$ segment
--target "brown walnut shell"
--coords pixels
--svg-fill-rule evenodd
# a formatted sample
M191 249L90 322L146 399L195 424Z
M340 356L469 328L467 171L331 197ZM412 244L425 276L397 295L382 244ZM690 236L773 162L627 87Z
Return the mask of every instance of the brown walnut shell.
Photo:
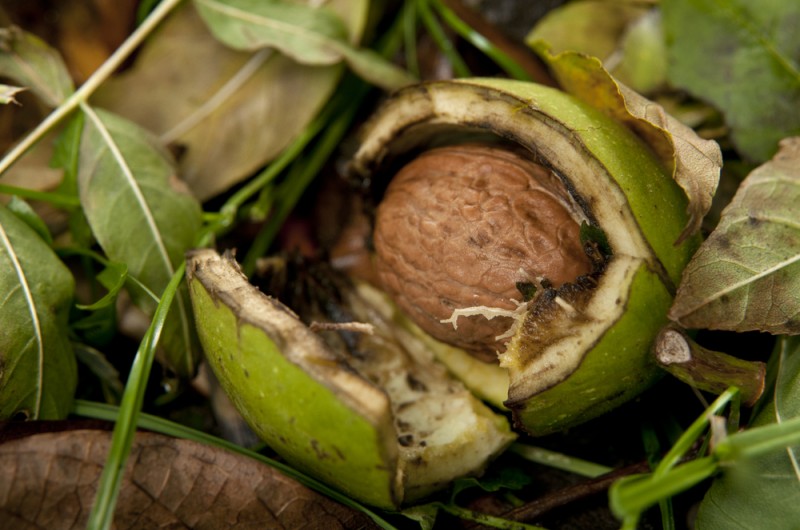
M509 316L488 320L482 316L460 317L457 328L441 321L449 319L455 309L482 306L513 311L524 298L519 285L536 285L543 280L557 287L593 270L580 241L580 226L566 189L552 171L509 150L477 144L464 144L433 149L425 152L407 164L393 177L377 210L374 235L377 272L383 287L403 310L424 330L439 340L464 349L483 360L494 361L504 342L496 340L514 323Z

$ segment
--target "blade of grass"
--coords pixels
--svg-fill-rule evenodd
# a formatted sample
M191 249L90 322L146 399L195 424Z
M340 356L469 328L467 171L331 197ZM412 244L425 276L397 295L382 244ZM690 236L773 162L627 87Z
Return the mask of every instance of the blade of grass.
M282 225L308 186L340 143L352 123L361 101L368 91L370 87L353 76L348 78L329 105L335 118L328 123L323 134L308 157L295 165L285 181L278 189L274 208L271 213L269 220L255 238L242 264L243 272L248 276L254 272L257 259L266 253Z
M717 459L713 457L703 457L685 463L662 474L650 474L627 477L620 480L611 488L609 496L611 510L618 517L623 519L635 516L637 517L647 509L663 499L669 498L697 484L713 475L718 469Z
M448 26L495 62L499 66L514 79L529 81L533 80L523 67L502 50L493 45L494 44L466 23L452 10L440 0L430 0L434 8Z
M369 517L382 528L389 530L394 530L394 526L370 509L313 478L298 471L283 463L225 440L170 421L163 418L145 413L140 413L136 420L137 427L169 436L190 440L221 448L255 459L276 469L293 478L302 484L337 501L342 504L362 512ZM122 413L121 407L82 400L76 400L73 406L73 413L84 417L109 421L118 421Z
M281 226L296 204L307 187L339 145L354 119L361 102L370 90L370 85L353 75L347 75L335 95L321 114L321 121L326 129L308 157L294 167L281 185L276 190L270 219L254 239L242 265L245 274L250 275L254 272L256 260L267 252ZM382 57L392 56L402 43L403 18L399 16L375 48Z
M404 46L406 67L416 78L420 78L420 70L418 61L416 41L417 43L417 9L415 0L407 0L404 4L402 13Z
M530 461L590 478L595 478L613 471L613 468L608 467L553 451L542 448L518 443L514 443L509 450Z
M654 471L653 475L660 475L665 473L674 467L684 456L691 448L697 439L702 435L709 423L710 417L718 413L732 400L738 395L739 391L735 387L731 387L718 396L717 398L706 411L689 426L683 434L662 459Z
M41 201L46 202L58 207L69 208L76 208L80 206L80 200L75 196L59 193L43 192L11 185L4 184L0 184L0 194L5 194L19 197L24 199Z
M723 462L734 461L741 458L750 458L788 447L800 445L800 416L778 423L765 425L730 435L714 448L714 454Z
M140 414L146 387L159 339L168 313L184 275L185 264L182 261L163 293L150 325L135 356L122 399L119 416L115 424L110 451L98 485L98 489L87 524L88 529L97 530L110 528L113 520L114 510L120 489L121 480L131 448L138 418Z
M453 68L456 77L470 77L471 73L468 67L455 48L452 41L448 38L443 28L434 15L427 0L416 0L416 7L420 18L437 46L442 52L448 60Z
M508 520L467 509L451 504L437 502L431 504L442 510L461 519L475 522L488 527L511 530L546 530L545 528L520 522Z

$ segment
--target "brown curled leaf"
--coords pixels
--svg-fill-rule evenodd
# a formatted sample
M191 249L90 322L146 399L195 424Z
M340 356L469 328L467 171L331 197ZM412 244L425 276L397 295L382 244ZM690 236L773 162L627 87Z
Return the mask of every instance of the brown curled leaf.
M311 528L322 529L375 527L367 517L310 490L265 464L212 446L151 433L137 433L122 486L115 516L115 528L191 528L196 529L259 528ZM52 530L85 528L110 443L110 432L97 430L75 430L63 432L39 434L0 444L0 526L22 530L44 528Z
M800 138L790 138L781 142L781 149L772 160L756 169L745 179L731 202L723 212L719 225L703 244L687 267L669 315L671 319L688 328L703 328L742 331L758 330L778 334L800 334L800 211L797 206L800 202Z
M565 91L585 101L631 129L650 146L662 162L672 173L675 180L684 190L689 200L689 222L676 243L680 242L699 229L703 218L710 208L717 187L722 160L720 148L716 142L700 138L693 130L666 113L661 106L647 99L616 80L606 71L599 59L574 52L551 53L543 42L534 44L534 48L549 65L554 76Z

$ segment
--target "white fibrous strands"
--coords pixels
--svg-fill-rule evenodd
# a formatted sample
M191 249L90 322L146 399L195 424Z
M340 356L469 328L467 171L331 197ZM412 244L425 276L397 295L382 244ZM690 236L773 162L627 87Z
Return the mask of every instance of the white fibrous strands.
M510 300L517 305L516 309L511 310L494 307L482 306L477 306L455 309L448 319L441 320L439 321L444 324L450 323L456 331L459 328L457 322L459 317L481 316L489 320L499 317L513 318L513 322L509 329L500 335L496 336L495 340L500 341L513 336L524 321L525 315L528 308L528 302L522 302L512 299Z

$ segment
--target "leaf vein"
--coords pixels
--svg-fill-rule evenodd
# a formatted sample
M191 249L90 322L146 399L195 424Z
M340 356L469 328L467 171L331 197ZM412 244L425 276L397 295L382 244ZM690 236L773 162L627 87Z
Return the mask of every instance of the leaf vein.
M38 367L36 385L36 394L33 418L38 418L40 413L42 402L44 363L44 346L43 335L34 298L23 270L4 228L0 224L0 240L10 259L26 301L31 318L34 333L32 338L36 340L37 346L37 359Z

